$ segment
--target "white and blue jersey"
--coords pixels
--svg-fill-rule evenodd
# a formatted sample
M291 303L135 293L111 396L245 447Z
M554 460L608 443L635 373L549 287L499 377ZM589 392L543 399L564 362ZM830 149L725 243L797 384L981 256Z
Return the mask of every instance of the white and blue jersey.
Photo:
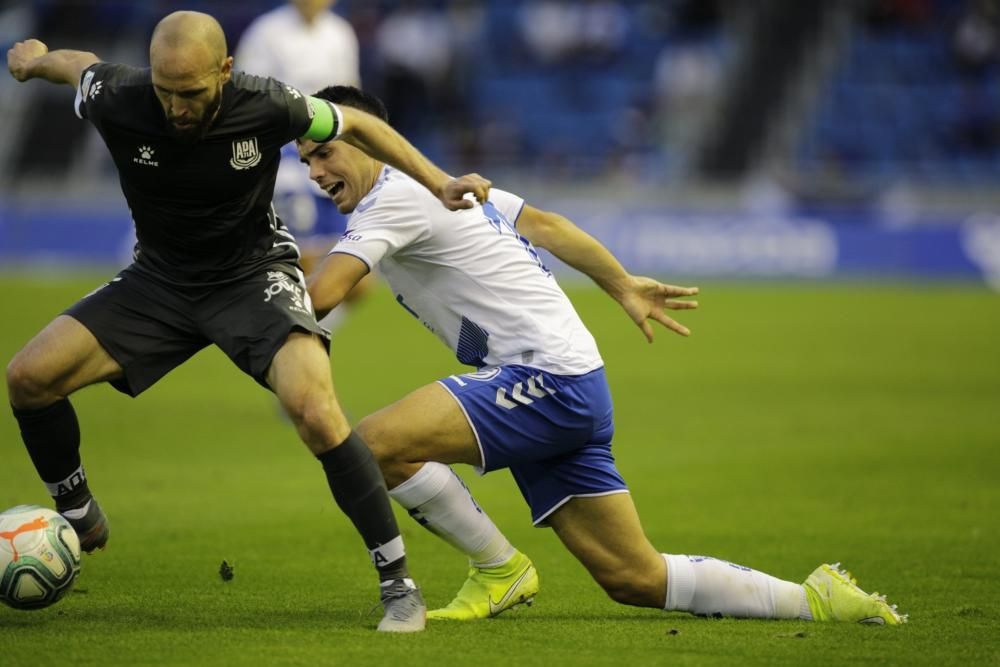
M430 192L400 172L387 166L348 221L348 230L332 251L356 256L373 269L377 265L401 305L452 349L461 363L478 368L520 363L568 376L586 373L604 365L595 342L570 302L529 242L516 233L514 226L524 200L494 188L488 204L461 211L448 211Z
M480 370L439 381L461 405L476 435L486 471L509 467L530 505L535 523L540 522L571 497L623 492L626 486L614 466L610 448L613 431L612 407L601 358L594 339L532 245L516 232L516 221L525 202L518 196L493 188L488 203L461 211L449 211L428 191L403 173L385 166L369 194L360 201L348 222L348 229L331 252L353 255L373 269L377 266L395 294L397 302L452 349L460 362Z

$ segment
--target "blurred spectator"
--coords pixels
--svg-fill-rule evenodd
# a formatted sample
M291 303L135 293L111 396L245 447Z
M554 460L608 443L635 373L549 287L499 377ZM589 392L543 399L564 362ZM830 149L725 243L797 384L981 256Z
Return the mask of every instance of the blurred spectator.
M523 5L519 18L519 25L522 38L533 56L542 64L553 64L561 62L571 57L576 47L581 30L582 17L579 7L567 0L542 0Z
M661 143L670 154L670 159L683 162L694 146L721 93L722 75L722 62L718 51L709 45L696 41L663 48L657 59L653 81Z
M958 22L953 39L953 46L957 62L970 74L978 74L996 62L1000 47L1000 7L995 0L975 0L969 3Z
M309 95L330 85L360 85L358 40L350 23L331 10L337 0L290 0L287 4L262 14L250 23L240 39L235 54L235 68L253 74L273 77ZM309 179L308 169L300 163L296 145L292 143L283 147L274 196L274 205L279 216L297 237L302 253L303 267L308 273L346 229L346 217L340 213L325 192ZM339 308L323 324L332 329L344 309ZM348 300L359 298L363 289Z
M588 0L581 8L581 29L577 46L577 51L581 61L595 63L605 63L612 62L618 58L624 48L628 27L628 16L620 3L616 0Z
M380 95L387 106L392 124L404 135L419 135L425 131L426 120L429 113L442 111L448 104L441 104L448 91L452 68L453 48L451 27L445 15L413 0L404 0L398 9L387 16L378 27L376 34L376 45L382 76Z
M453 54L452 59L451 83L448 87L452 109L453 122L449 123L459 168L455 171L466 171L480 169L482 140L471 114L470 101L476 94L477 79L481 74L486 55L484 45L486 22L486 11L481 0L450 0L445 13L449 24Z
M311 93L333 84L360 86L358 41L351 24L330 10L337 0L291 0L286 4L261 15L250 23L240 39L235 55L235 68L263 76L271 76L294 86L304 92Z
M336 0L290 0L287 4L263 14L251 23L240 39L235 54L235 68L253 74L273 77L309 94L332 84L360 85L358 41L350 24L330 10ZM300 240L319 233L318 245L326 245L326 238L343 232L344 220L324 192L308 179L308 171L299 161L295 146L290 144L284 148L275 189L275 205L279 215Z
M615 0L587 0L583 4L559 0L542 0L538 2L524 4L520 16L520 28L523 40L538 61L547 65L573 61L578 62L602 63L614 60L622 52L628 27L628 16L620 3Z

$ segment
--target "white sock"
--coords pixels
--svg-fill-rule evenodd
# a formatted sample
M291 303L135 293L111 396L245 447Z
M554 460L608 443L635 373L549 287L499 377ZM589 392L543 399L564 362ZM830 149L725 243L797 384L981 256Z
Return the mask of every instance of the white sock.
M468 556L475 567L495 567L507 562L515 553L514 548L474 500L466 486L448 465L428 461L411 478L389 491L390 496L409 511L410 515L429 530Z
M663 554L668 572L666 610L686 611L697 615L781 619L812 619L804 588L799 584L785 581L743 566L708 557Z

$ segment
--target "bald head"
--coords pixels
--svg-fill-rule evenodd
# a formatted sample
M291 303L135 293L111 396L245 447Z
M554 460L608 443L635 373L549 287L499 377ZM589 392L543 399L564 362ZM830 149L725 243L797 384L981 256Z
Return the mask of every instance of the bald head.
M227 47L224 33L221 26L216 19L207 14L190 11L179 11L170 14L161 20L154 29L150 45L150 63L154 68L168 60L172 61L181 60L188 66L209 69L219 67L227 55Z
M203 136L214 120L221 103L223 85L232 77L232 58L227 55L227 46L222 28L214 18L204 13L188 11L178 11L167 16L156 25L150 43L150 62L153 88L174 133L179 139L196 140Z

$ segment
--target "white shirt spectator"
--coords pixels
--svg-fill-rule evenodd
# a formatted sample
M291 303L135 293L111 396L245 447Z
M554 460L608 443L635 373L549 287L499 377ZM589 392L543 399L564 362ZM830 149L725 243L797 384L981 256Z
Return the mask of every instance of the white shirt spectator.
M234 68L252 74L272 77L293 86L307 95L332 85L349 85L360 87L359 43L355 31L348 21L324 7L309 22L292 2L258 16L247 28L240 39L234 58ZM294 145L283 149L275 189L277 211L296 235L305 235L312 232L317 220L317 208L313 198L326 196L308 177L308 170L300 164Z
M452 58L452 37L450 25L443 13L422 9L399 9L388 15L378 28L376 40L379 55L385 64L402 68L417 75L432 87L440 85L447 78Z
M345 85L360 86L358 39L351 25L344 19L328 10L321 12L308 24L298 10L289 4L261 15L248 26L236 49L234 68L253 74L272 77L296 87L306 95L331 85Z

